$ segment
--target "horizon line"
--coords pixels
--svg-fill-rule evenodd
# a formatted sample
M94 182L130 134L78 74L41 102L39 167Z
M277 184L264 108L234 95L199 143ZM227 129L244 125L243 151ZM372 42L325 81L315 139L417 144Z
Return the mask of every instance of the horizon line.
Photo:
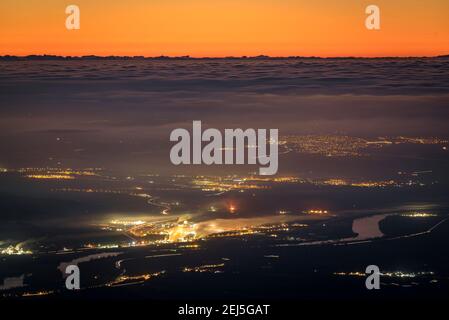
M448 54L428 56L359 56L303 56L297 55L281 56L257 55L251 56L247 55L235 56L193 56L187 55L171 56L163 55L155 56L133 55L97 55L93 54L89 55L67 55L45 54L13 55L7 54L3 55L0 55L0 59L4 60L11 59L15 59L19 60L24 59L59 59L63 60L78 59L406 59L419 58L424 59L441 58L445 58L449 57L449 52Z

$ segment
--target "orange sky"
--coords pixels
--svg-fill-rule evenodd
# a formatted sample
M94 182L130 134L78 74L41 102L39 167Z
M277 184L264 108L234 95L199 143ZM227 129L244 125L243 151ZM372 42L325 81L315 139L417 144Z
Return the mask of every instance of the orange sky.
M84 0L0 0L0 55L54 54L63 55L133 55L156 56L161 55L222 56L259 55L284 56L293 55L312 56L412 56L449 54L449 1L444 0L297 0ZM375 4L381 8L381 31L368 31L365 27L365 6ZM81 9L81 30L70 31L65 28L65 6L76 3Z

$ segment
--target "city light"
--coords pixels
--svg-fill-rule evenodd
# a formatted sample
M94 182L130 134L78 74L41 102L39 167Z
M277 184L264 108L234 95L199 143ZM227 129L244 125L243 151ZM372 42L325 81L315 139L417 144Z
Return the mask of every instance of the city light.
M22 246L19 244L14 246L12 245L8 246L8 247L1 250L0 253L0 254L7 255L28 255L34 253L30 250L23 249Z

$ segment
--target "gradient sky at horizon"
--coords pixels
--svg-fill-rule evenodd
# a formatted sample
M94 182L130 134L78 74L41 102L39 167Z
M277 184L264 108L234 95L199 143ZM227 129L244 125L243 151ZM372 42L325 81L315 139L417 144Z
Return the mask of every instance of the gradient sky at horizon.
M1 0L0 5L0 54L24 55L32 54L83 55L91 54L102 55L133 55L156 56L160 55L223 56L259 55L284 56L294 55L309 56L426 56L449 54L449 0L399 0L395 1L379 0L366 1L352 0L343 1L331 0L317 0L313 1L297 0L155 0L151 1L133 0L64 1L60 0ZM65 28L65 6L76 3L81 9L81 30L69 31ZM364 25L366 16L365 9L368 4L377 4L381 10L381 31L368 31Z

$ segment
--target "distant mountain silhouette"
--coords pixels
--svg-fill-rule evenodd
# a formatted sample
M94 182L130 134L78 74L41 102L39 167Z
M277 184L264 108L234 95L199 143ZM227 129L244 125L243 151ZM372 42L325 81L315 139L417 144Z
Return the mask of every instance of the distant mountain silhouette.
M185 56L157 56L153 57L137 56L99 56L95 55L75 56L70 56L48 55L30 55L24 56L6 55L0 56L0 61L27 61L40 60L38 61L47 60L52 61L81 60L190 60L213 59L256 59L261 60L284 59L426 59L445 58L449 58L449 55L443 55L432 57L387 57L355 57L351 56L345 57L329 57L307 56L288 56L272 57L264 55L252 56L237 56L215 57L191 57L187 55Z

